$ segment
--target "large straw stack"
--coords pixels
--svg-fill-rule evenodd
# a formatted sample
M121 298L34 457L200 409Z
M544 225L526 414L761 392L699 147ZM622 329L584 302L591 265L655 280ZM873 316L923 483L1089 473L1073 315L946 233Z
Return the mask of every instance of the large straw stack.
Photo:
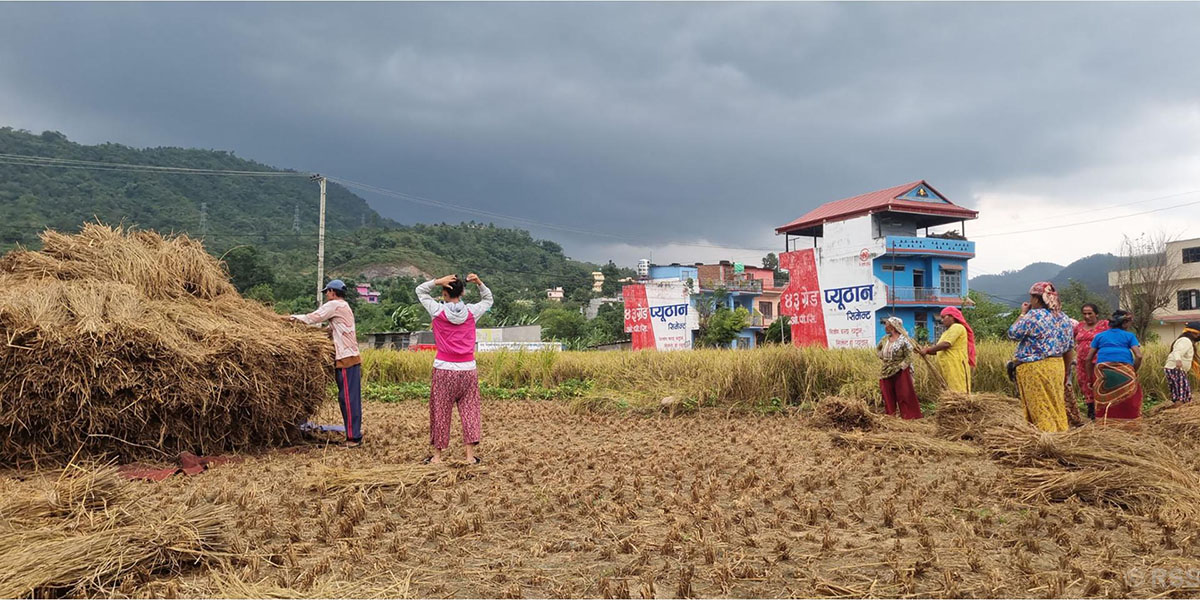
M0 396L0 462L60 461L76 454L110 453L124 457L168 456L180 452L210 453L287 443L296 436L295 425L314 413L324 393L333 350L323 334L301 325L289 324L264 307L239 296L218 261L206 253L200 243L184 236L165 238L155 233L88 225L77 235L44 232L42 252L14 251L0 258Z

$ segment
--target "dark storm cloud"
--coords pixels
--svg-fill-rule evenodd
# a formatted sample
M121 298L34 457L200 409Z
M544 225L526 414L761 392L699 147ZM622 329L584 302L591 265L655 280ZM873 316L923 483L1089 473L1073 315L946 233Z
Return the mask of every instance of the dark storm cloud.
M1200 85L1194 65L1200 4L547 4L279 4L0 4L0 116L12 126L58 129L81 141L223 148L279 166L318 171L490 211L628 236L656 245L701 239L720 244L761 247L772 228L828 200L924 177L965 205L977 187L1011 178L1045 177L1124 157L1108 145L1114 134L1157 106L1195 105ZM379 212L402 221L455 221L472 217L368 195ZM569 248L591 253L608 240L540 230Z

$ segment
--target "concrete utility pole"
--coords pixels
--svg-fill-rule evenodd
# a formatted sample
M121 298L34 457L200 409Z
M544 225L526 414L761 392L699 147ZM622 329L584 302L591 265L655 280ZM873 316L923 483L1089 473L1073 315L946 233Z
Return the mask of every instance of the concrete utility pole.
M200 207L200 222L201 238L206 237L207 231L207 202L201 202Z
M323 301L323 295L322 291L325 287L324 276L324 256L325 224L326 202L326 178L315 173L309 180L319 182L320 190L319 223L318 244L317 295L317 306L319 307Z
M299 233L300 229L300 220L299 207L297 203L294 208L294 213L292 229L293 229L293 233Z

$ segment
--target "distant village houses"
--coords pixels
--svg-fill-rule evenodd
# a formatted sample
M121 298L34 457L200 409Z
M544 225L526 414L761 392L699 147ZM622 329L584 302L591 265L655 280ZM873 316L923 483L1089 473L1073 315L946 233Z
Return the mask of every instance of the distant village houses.
M786 288L774 287L774 270L730 262L658 265L640 261L638 281L625 287L626 329L633 337L633 348L677 349L694 346L699 323L695 316L698 300L722 292L728 309L745 308L751 316L748 325L729 346L733 348L753 348L765 342L764 330L783 315L789 316L793 343L837 348L872 347L883 333L882 318L899 316L910 333L931 339L941 334L940 310L947 306L968 307L968 261L975 256L975 245L965 235L966 221L978 218L977 211L956 205L923 180L827 203L776 229L776 234L783 235L785 252L780 255L780 267L790 273ZM686 308L669 289L673 281L686 284ZM959 229L937 233L929 229L958 223Z

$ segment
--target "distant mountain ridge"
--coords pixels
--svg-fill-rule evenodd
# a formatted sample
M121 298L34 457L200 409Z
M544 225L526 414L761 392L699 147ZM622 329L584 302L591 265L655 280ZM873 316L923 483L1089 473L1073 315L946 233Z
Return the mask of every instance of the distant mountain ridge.
M21 245L37 248L42 230L78 231L83 222L96 221L201 238L208 252L238 265L230 268L239 289L270 282L275 299L309 298L316 270L319 187L301 172L294 177L172 174L137 172L96 165L91 168L48 167L17 164L21 159L0 159L0 253ZM327 187L325 276L357 280L419 277L478 271L495 291L512 295L519 291L530 297L545 297L546 288L563 287L567 295L578 290L581 298L593 285L591 273L602 265L570 259L554 241L534 239L528 231L479 223L402 225L379 215L365 200L331 181ZM73 142L60 132L49 131L38 134L0 126L0 154L111 163L235 171L293 172L234 156L232 152L181 148L135 148L113 143L86 145Z
M1109 300L1112 306L1116 306L1116 294L1108 287L1108 272L1115 269L1118 258L1111 254L1096 254L1082 258L1064 266L1048 262L1037 262L1017 270L1005 271L999 274L977 276L969 280L970 289L982 292L995 301L1013 306L1017 306L1027 298L1030 285L1040 281L1050 281L1060 288L1065 288L1071 280L1078 281L1091 291Z
M1034 282L1051 280L1064 270L1064 266L1048 262L1036 262L1017 270L1011 270L996 274L975 276L968 281L970 289L985 293L995 301L1018 306L1027 294L1029 288Z
M217 252L245 243L280 251L315 245L318 222L318 186L301 173L294 177L218 176L166 174L96 168L23 166L0 161L0 250L16 244L37 244L36 234L46 228L74 231L84 222L97 220L170 232L204 233L206 246ZM220 151L165 147L142 149L111 143L90 146L75 143L59 132L49 131L37 134L6 127L0 128L0 154L165 167L286 173L290 172ZM327 186L326 227L332 236L367 226L386 227L394 224L374 211L365 200L333 182Z

